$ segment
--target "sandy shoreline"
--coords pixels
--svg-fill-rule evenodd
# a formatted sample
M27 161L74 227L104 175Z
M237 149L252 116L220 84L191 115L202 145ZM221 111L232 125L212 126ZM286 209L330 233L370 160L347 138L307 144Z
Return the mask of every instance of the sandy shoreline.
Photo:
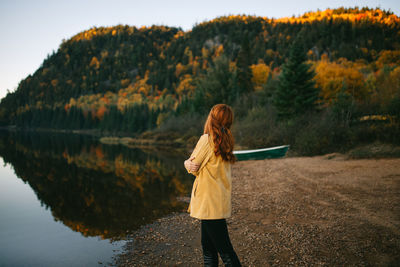
M233 167L233 193L232 198L233 216L227 220L232 242L243 266L320 265L394 266L400 262L400 159L380 159L346 160L342 155L329 155L325 156L290 158L267 160L238 162ZM131 238L125 248L125 253L116 257L116 264L122 266L202 266L199 222L184 212L173 214L141 228Z

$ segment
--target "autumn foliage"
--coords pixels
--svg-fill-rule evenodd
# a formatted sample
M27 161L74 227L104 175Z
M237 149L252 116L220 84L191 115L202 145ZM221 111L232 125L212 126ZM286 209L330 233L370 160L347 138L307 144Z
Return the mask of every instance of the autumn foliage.
M161 127L163 123L189 113L201 113L217 102L226 102L237 107L238 113L244 116L258 105L270 105L278 87L278 79L289 56L290 47L300 32L303 36L302 45L308 64L316 74L312 81L319 92L317 103L319 110L328 109L336 105L341 94L351 98L351 102L364 112L391 113L399 96L400 56L400 21L398 15L386 10L354 7L309 12L297 17L275 19L243 15L224 16L198 24L186 32L179 28L162 26L142 27L119 25L112 27L94 27L79 33L68 40L63 40L58 50L46 58L36 72L20 82L17 90L8 94L0 103L0 124L22 127L31 127L71 129L98 129L115 132L139 133Z

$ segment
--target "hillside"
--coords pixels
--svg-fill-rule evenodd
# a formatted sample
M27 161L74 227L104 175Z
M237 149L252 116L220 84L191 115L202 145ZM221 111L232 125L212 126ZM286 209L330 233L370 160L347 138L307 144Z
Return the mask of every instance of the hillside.
M274 19L244 15L226 16L198 24L186 32L178 28L159 26L137 28L133 26L95 27L77 34L68 40L64 40L57 51L47 57L38 70L21 81L16 91L10 93L0 102L0 124L5 125L15 125L22 128L97 129L104 131L134 134L157 128L169 128L164 124L174 118L188 113L195 114L209 108L213 101L223 101L233 105L241 103L238 114L245 116L250 109L268 103L275 89L281 68L287 59L290 47L297 35L301 35L303 48L309 62L316 71L316 83L320 91L320 107L329 106L343 88L358 102L374 106L375 113L387 109L400 90L397 82L400 78L400 21L397 15L383 10L358 7L309 12L297 17ZM198 92L205 78L217 67L225 68L226 79L230 84L219 92L204 92L208 94L221 94L221 98L206 102ZM255 97L259 100L255 105L253 100L244 101ZM241 83L242 76L249 81Z

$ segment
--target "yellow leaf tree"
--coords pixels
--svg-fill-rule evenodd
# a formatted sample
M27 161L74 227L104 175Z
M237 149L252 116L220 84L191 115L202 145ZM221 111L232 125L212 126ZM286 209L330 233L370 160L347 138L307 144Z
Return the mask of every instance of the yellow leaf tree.
M251 66L252 74L252 78L251 80L253 84L255 90L261 90L263 85L265 84L268 79L270 72L270 68L264 62L260 62L257 64L255 64Z

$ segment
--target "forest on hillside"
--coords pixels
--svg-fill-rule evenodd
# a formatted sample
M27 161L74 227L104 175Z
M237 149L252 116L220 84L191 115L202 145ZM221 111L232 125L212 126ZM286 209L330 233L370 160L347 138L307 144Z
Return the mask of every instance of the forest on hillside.
M400 130L400 20L398 16L386 10L356 7L333 9L306 13L298 17L275 19L242 15L226 16L198 24L186 32L179 28L160 26L138 28L126 25L92 28L63 41L58 50L47 57L38 70L21 81L16 91L8 93L0 102L0 125L14 125L21 129L30 128L91 130L95 129L106 135L150 136L188 140L192 137L200 135L204 117L212 105L223 102L234 106L236 119L233 130L238 145L251 148L288 143L301 154L319 154L374 141L397 143Z

